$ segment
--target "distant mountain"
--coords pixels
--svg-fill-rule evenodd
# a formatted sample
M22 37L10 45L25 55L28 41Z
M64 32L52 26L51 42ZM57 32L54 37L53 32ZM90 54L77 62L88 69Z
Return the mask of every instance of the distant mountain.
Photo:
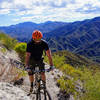
M0 27L0 31L1 30L12 36L17 38L20 41L28 41L31 37L33 30L37 29L43 32L44 37L48 42L53 52L54 51L63 50L67 50L72 52L84 55L95 60L96 61L100 62L100 54L99 49L100 51L100 46L97 44L100 44L100 17L96 17L96 18L84 20L85 21L78 21L70 23L58 22L54 22L50 21L43 23L38 24L31 22L27 22L21 23L14 25L12 25L8 27Z
M46 21L48 22L38 24L31 22L27 22L21 23L14 25L13 25L6 27L0 27L0 30L10 35L11 36L16 38L20 41L27 41L31 38L32 34L33 31L37 29L44 33L45 33L44 36L46 33L55 29L56 28L58 28L67 24L67 23L62 22L58 22Z

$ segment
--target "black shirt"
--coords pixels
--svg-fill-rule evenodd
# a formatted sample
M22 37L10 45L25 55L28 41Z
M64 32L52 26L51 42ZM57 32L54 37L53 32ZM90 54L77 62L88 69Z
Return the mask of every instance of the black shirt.
M30 59L39 60L42 58L43 53L44 49L45 51L49 50L49 48L47 42L45 40L41 40L41 42L39 43L35 43L33 39L31 41L27 43L27 47L26 52L32 53L31 54L31 55Z

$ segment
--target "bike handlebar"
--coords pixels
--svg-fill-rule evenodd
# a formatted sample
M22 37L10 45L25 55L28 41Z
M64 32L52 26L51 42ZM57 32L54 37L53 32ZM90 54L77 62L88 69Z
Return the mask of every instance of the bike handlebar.
M49 69L39 70L30 70L34 73L38 73L43 72L50 72L51 71L50 67ZM26 71L27 71L27 70L26 69Z
M16 64L16 67L23 70L27 71L29 69L30 71L30 68L26 68L25 64L21 63L21 62L16 60L10 59L11 63L12 64ZM33 70L31 71L35 73L42 72L49 72L55 68L49 68L47 69L41 70L35 71L37 70Z

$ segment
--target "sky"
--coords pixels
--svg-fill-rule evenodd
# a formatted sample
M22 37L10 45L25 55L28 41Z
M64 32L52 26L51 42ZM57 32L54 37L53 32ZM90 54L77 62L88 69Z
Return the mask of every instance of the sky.
M43 23L47 21L56 21L69 22L80 21L85 19L89 19L100 16L100 0L0 0L0 26L6 26L13 25L24 22L29 21L37 23Z

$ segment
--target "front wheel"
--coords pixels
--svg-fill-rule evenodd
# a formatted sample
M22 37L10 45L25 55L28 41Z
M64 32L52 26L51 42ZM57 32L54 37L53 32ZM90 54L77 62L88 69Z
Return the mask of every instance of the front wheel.
M47 89L45 90L44 91L44 100L52 100L51 96Z
M36 96L36 100L52 100L51 96L49 92L46 87L46 83L44 83L41 79L40 82L39 82L37 91Z

